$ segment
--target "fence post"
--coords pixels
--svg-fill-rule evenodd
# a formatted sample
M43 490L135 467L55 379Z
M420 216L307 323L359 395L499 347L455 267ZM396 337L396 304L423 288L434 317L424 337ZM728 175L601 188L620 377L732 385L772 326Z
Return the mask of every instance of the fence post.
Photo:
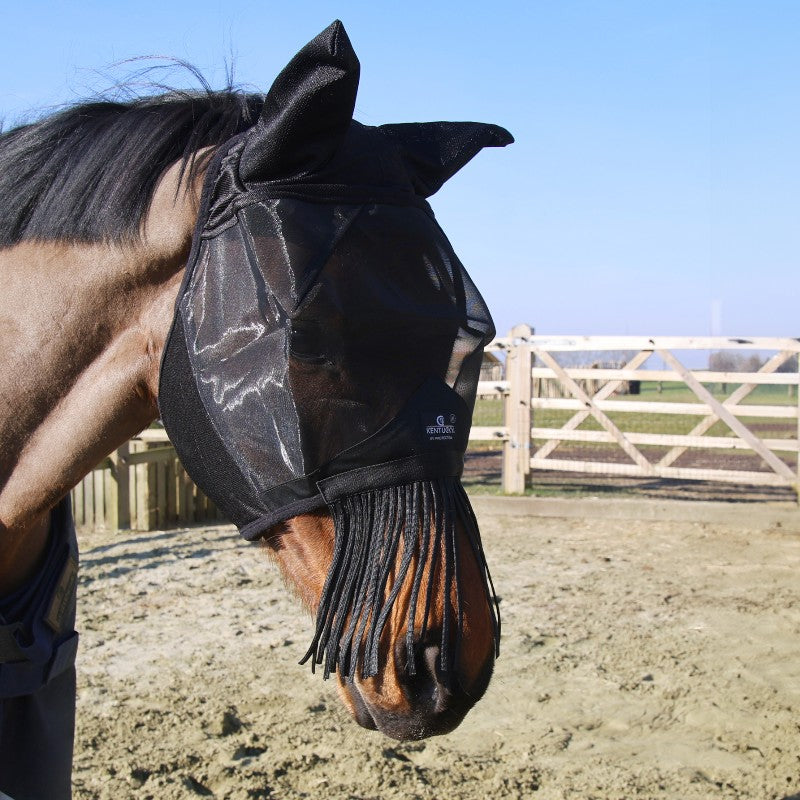
M84 491L84 478L72 489L72 505L74 522L76 526L81 526L85 524Z
M109 456L112 465L111 476L116 490L108 511L110 516L109 525L113 530L129 529L131 525L130 506L130 470L128 459L130 447L127 441Z
M103 525L107 530L115 531L119 530L118 517L118 492L117 473L119 469L119 465L116 452L112 452L101 466L103 467L94 471L102 476L103 496Z
M506 357L506 379L509 383L509 390L505 403L505 424L508 430L508 440L504 442L502 474L503 491L507 494L522 494L525 490L526 477L530 471L532 358L530 349L527 344L527 338L532 335L532 329L526 323L513 327L508 336L515 340Z

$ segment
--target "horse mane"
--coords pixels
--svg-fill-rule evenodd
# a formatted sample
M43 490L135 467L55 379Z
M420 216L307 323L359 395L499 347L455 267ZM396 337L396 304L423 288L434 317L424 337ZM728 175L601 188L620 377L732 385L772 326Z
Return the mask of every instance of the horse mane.
M218 145L254 124L263 105L263 96L228 89L219 91L170 92L123 102L103 100L75 105L37 121L0 134L0 197L4 201L0 222L0 247L7 247L26 240L123 243L136 240L160 175L171 165L182 160L182 173L192 179L208 160L194 158L198 149Z

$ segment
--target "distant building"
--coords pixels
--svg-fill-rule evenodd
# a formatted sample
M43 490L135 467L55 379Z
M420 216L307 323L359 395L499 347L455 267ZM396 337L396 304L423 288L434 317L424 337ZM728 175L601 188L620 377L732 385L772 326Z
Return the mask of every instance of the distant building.
M502 361L492 352L484 352L483 357L480 374L480 381L498 381L503 379L504 365Z

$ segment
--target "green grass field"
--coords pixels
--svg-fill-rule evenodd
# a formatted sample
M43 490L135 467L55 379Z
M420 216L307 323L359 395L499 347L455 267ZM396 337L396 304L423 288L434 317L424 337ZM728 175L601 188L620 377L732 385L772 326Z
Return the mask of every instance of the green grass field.
M670 414L647 412L639 413L609 412L608 416L621 430L629 432L688 434L704 416ZM673 383L665 383L660 391L657 383L643 382L639 395L620 395L613 397L614 401L625 402L652 402L699 403L698 399L688 387ZM759 386L742 401L742 405L771 405L788 406L797 404L796 394L788 392L786 386ZM493 398L477 400L472 425L481 426L502 426L504 422L504 407L502 401ZM796 420L759 417L757 413L750 417L742 418L745 424L757 428L765 426L769 427L769 438L794 438L797 434L797 424ZM533 426L538 427L560 427L575 414L574 410L534 409L533 414ZM710 384L705 386L717 400L724 401L736 389L737 385L727 385L725 392L719 384ZM729 427L723 422L717 422L706 435L713 436L732 435ZM579 426L579 430L601 430L603 426L591 415ZM496 446L492 443L474 442L471 446L485 445Z
M615 396L615 399L626 400L638 400L669 402L698 402L697 398L689 387L681 383L671 382L641 382L639 395L625 395ZM763 385L755 388L743 399L742 404L769 405L793 405L797 403L796 387L775 385ZM718 383L703 385L718 400L723 401L738 388L739 384L728 384L724 387Z
M741 402L756 407L754 416L738 418L760 438L775 439L796 439L798 434L798 420L757 416L758 405L788 406L797 404L795 387L777 386L759 386ZM648 412L613 412L607 412L612 422L623 432L687 435L706 415L682 415ZM688 387L675 383L643 382L639 395L618 395L613 399L620 402L699 403L698 399ZM721 469L759 469L760 459L749 451L726 449L705 450L693 448L685 458L702 456L704 465L717 464ZM581 458L581 453L586 453L588 460L627 460L618 445L610 443L561 442L554 457L565 458ZM497 398L477 400L473 421L475 426L502 426L504 422L504 403ZM576 412L568 410L534 409L532 415L533 427L561 428ZM724 401L738 386L709 384L705 386L717 400ZM653 447L639 445L638 449L652 462L656 461L668 450L666 446ZM718 420L705 435L718 437L736 436L724 422ZM475 441L470 443L470 451L477 452L496 450L502 447L502 442ZM602 430L601 424L590 415L577 430ZM782 451L777 454L791 466L796 463L796 455ZM535 439L534 446L543 444L544 440Z

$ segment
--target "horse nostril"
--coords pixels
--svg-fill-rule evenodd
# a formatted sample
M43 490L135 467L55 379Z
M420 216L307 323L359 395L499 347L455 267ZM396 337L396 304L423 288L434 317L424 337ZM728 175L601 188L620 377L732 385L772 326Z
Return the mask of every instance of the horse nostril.
M440 662L440 645L416 641L413 650L414 663L413 670L409 664L409 653L405 642L398 643L395 654L400 680L410 699L417 704L427 706L433 710L439 710L447 704L452 692L451 682L453 677L449 671L443 671Z
M438 645L430 645L422 648L422 659L430 674L438 678L440 671L440 662L439 664L440 648Z
M433 691L431 699L435 701L435 708L438 712L448 704L453 694L453 688L454 676L453 671L442 671L440 656L440 647L436 645L427 645L421 651L423 666L423 671L433 687Z
M394 643L394 662L397 688L401 690L409 707L402 711L392 711L381 707L379 703L373 703L370 707L370 712L379 730L399 740L414 740L450 732L461 722L466 714L484 692L492 671L493 659L489 658L476 681L465 685L457 664L442 669L440 642L430 633L423 641L417 640L409 651L405 637ZM413 667L410 661L413 657Z

